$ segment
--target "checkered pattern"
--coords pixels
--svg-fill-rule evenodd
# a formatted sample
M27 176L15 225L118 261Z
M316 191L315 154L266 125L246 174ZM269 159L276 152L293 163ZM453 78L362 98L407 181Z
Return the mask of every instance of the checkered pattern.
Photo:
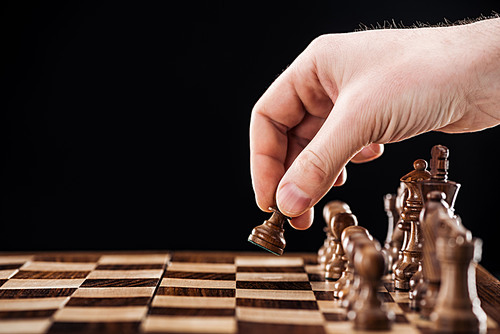
M169 253L145 254L90 254L83 254L0 256L0 333L188 333L308 333L347 333L354 332L344 310L333 296L333 282L325 281L319 267L313 262L314 256L284 256L219 253L175 253L171 259ZM388 279L380 288L379 295L385 307L397 315L390 331L376 333L430 333L430 323L409 309L408 293L396 291ZM488 327L498 329L497 324L489 318Z
M169 254L148 254L132 255L128 254L108 255L83 254L54 257L50 256L0 256L0 333L106 333L110 332L135 333L139 331L140 324L147 314L149 305L169 259Z
M346 333L353 332L352 323L347 320L345 309L340 306L340 302L333 297L333 282L325 281L320 267L302 257L248 256L220 256L197 258L174 256L160 284L160 289L153 299L150 313L141 328L147 333L273 333ZM430 323L420 318L417 313L410 313L408 293L395 291L389 279L380 289L379 296L387 309L391 310L397 315L390 331L376 333L425 333L430 331ZM495 322L490 322L491 326L496 327Z

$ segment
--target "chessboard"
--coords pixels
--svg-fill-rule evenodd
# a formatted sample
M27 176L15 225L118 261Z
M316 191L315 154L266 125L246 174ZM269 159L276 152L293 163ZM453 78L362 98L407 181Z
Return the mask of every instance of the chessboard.
M261 334L298 333L363 333L352 329L352 324L346 317L345 310L333 296L332 289L334 282L325 280L323 271L316 262L317 254L298 254L288 253L281 257L262 252L248 253L220 252L158 252L88 253L58 252L59 253L14 254L0 253L0 333L257 333ZM380 287L378 294L384 305L396 314L391 330L377 333L432 333L429 322L411 310L407 292L395 290L392 281L388 277ZM476 281L481 304L488 316L488 333L500 333L500 282L478 264Z

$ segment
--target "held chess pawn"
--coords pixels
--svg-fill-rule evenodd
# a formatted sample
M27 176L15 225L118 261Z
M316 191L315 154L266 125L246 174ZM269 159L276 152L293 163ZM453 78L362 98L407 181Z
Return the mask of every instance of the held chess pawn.
M284 215L275 207L268 208L273 211L272 216L262 224L254 228L249 236L248 241L278 256L282 255L286 244L284 237L284 223L291 219L291 218Z
M330 227L330 231L333 237L333 241L335 242L335 248L325 267L325 279L332 280L336 280L340 278L344 269L346 264L346 260L344 258L344 250L341 241L341 235L345 228L358 225L356 217L351 213L343 212L345 213L339 213L331 219Z
M476 289L476 267L474 264L480 260L482 243L480 239L474 238L469 242L462 236L452 238L446 237L439 237L436 241L437 256L441 264L441 285L434 311L430 317L433 322L435 329L440 333L486 333L487 325L487 317L480 304Z
M329 202L324 206L323 211L323 217L326 224L324 230L326 237L324 243L318 251L318 257L317 261L320 266L325 266L327 261L331 256L331 254L335 248L335 242L334 242L330 227L331 220L335 215L339 213L346 212L351 213L351 210L348 204L338 200L334 200Z

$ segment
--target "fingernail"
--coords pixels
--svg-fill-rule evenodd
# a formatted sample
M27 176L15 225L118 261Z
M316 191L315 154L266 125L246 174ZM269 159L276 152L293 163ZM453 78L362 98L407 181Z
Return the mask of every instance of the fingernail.
M280 209L286 214L291 215L299 214L306 210L311 202L311 198L301 189L293 183L287 183L279 190L278 195L278 201Z

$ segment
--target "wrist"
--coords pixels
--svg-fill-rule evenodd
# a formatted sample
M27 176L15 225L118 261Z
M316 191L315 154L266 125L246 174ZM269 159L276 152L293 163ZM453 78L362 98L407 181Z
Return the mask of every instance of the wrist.
M469 57L466 57L470 63L468 95L470 104L471 111L474 115L474 119L479 119L483 121L483 128L491 127L500 124L500 18L496 18L477 22L464 26L467 45L464 50L469 50Z

